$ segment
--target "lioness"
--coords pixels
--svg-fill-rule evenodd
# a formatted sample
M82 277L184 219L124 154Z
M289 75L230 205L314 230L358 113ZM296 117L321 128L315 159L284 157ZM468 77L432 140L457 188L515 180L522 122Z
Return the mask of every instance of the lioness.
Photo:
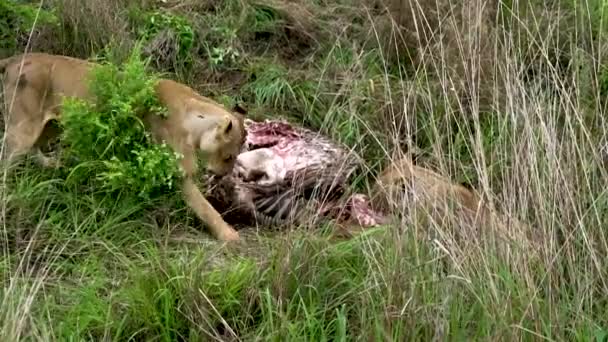
M432 219L440 224L452 218L457 218L457 222L460 227L459 234L464 234L466 226L474 228L473 231L480 235L489 233L503 241L517 241L519 245L527 247L529 251L538 249L538 240L531 228L513 217L509 217L490 208L487 203L474 191L470 190L431 170L416 165L410 160L405 158L392 161L380 174L372 190L371 202L374 209L386 213L395 213L414 214L414 208L427 212Z
M431 170L413 164L410 160L403 158L392 162L380 173L372 191L372 202L376 210L385 211L402 209L394 206L401 206L403 200L412 200L407 195L414 195L417 201L427 201L435 206L439 203L444 203L451 201L461 209L465 211L467 216L476 216L483 221L489 214L489 210L477 194L461 185L454 183L445 177Z
M170 80L160 80L154 89L160 101L168 110L168 118L162 118L153 114L146 115L143 119L156 142L165 141L174 151L183 155L181 162L185 175L181 186L187 203L207 226L216 238L222 240L239 240L239 233L229 226L201 193L193 181L198 172L197 159L197 152L201 153L205 160L206 168L212 173L219 176L225 175L231 171L245 138L245 132L242 115L229 112L219 104L198 94L191 88ZM17 55L0 61L0 72L4 70L5 123L6 121L5 159L11 161L35 148L39 157L47 164L48 160L43 157L39 147L42 141L41 137L49 120L60 118L62 97L66 96L92 100L93 96L88 90L87 81L88 73L95 64L88 61L64 56L41 53L30 53L22 55Z

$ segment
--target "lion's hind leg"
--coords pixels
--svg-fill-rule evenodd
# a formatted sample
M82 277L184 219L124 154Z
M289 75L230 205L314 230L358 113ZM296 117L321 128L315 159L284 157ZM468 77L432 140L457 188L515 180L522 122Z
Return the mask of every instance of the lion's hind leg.
M14 161L18 158L32 150L43 132L46 123L44 114L39 114L40 107L36 108L30 104L29 106L21 101L15 101L9 117L7 121L2 159L10 163Z
M20 120L22 121L10 123L7 128L4 148L3 159L9 162L15 161L19 157L30 151L34 146L44 126L43 123L36 120Z
M8 161L10 164L18 158L36 148L37 150L37 161L43 165L51 165L52 161L46 159L36 145L42 134L48 121L56 119L57 115L55 110L45 108L47 98L31 87L26 86L18 89L13 86L11 90L15 93L10 104L6 103L8 117L5 117L6 125L2 159ZM13 92L9 91L9 96Z

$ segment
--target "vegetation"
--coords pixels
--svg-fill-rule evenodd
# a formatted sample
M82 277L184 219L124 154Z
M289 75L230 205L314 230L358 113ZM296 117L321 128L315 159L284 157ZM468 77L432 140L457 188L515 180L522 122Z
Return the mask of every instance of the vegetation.
M89 189L106 192L110 195L126 194L135 195L144 200L149 200L153 196L171 190L179 174L177 155L165 144L154 144L149 132L145 131L142 115L150 112L165 116L166 110L157 99L154 88L157 78L148 76L145 64L140 60L137 48L121 69L107 62L93 69L89 86L97 99L92 103L80 99L70 98L65 100L61 123L63 129L61 141L65 144L62 155L62 171L71 173L67 180L70 184Z
M3 340L319 340L499 339L607 341L608 335L608 240L604 224L608 223L606 90L608 86L604 1L396 0L230 0L224 1L48 0L43 3L11 0L0 3L0 57L30 49L85 58L105 55L110 61L97 72L98 91L112 100L95 106L70 101L64 128L67 163L97 162L89 143L94 137L117 141L116 150L108 152L109 164L68 176L65 169L42 170L29 161L3 178L0 331ZM159 190L173 178L173 156L162 147L153 147L124 109L154 107L148 90L156 74L145 68L141 58L151 58L151 66L213 98L230 103L245 101L253 118L281 116L320 131L351 146L365 157L368 166L353 185L363 190L389 159L405 156L480 191L499 210L526 223L541 255L517 247L502 252L480 235L463 228L456 217L443 222L432 221L423 211L410 217L396 211L394 224L369 230L349 240L337 241L330 236L332 227L293 227L292 231L260 233L245 229L243 243L223 245L207 237L197 220L172 192ZM85 134L89 123L76 119L77 110L95 112L108 128ZM128 145L133 143L148 154L137 160ZM132 195L117 195L113 190L126 184ZM116 116L104 116L106 104L118 109ZM100 183L87 183L93 174L105 176ZM121 136L136 139L121 145Z

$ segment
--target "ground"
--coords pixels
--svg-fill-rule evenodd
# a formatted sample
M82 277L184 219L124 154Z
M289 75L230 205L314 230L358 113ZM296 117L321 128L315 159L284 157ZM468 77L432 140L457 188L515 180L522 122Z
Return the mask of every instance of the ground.
M496 210L526 223L529 234L541 248L539 255L520 246L499 250L489 237L462 228L456 219L437 223L422 211L411 217L396 210L394 223L366 231L349 239L334 239L332 224L294 227L279 232L258 227L244 229L242 243L224 245L211 239L177 196L168 196L146 203L90 191L85 196L62 181L66 175L41 172L29 161L3 178L0 332L3 340L125 339L200 340L515 340L606 340L608 336L608 241L604 227L608 218L605 93L608 86L605 59L606 36L603 1L546 3L542 1L504 1L314 0L144 1L50 0L42 3L10 0L0 4L0 58L29 49L84 58L104 56L119 64L141 43L143 56L151 56L151 67L229 106L241 103L253 119L280 117L318 131L357 150L367 162L351 186L366 193L378 171L392 159L405 156L481 193Z

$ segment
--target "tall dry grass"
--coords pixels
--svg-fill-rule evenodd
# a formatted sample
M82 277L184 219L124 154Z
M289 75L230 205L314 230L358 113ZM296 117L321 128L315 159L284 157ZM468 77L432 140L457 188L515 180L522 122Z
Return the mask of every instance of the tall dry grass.
M568 324L588 318L589 312L606 293L606 265L602 257L607 251L605 228L607 209L605 199L606 172L602 147L606 138L602 102L600 65L603 61L604 37L582 23L592 22L593 13L585 15L585 3L576 17L558 5L532 8L530 4L514 1L512 5L513 10L503 14L508 27L501 26L490 29L464 21L462 26L440 25L446 31L453 27L446 41L436 44L417 41L414 47L432 55L421 59L424 66L419 73L423 79L429 71L438 77L441 97L425 100L427 106L448 103L459 80L470 107L449 104L443 111L446 121L451 112L463 112L466 108L471 116L472 124L468 137L473 148L470 152L479 181L479 189L498 211L528 222L531 235L542 248L541 263L534 262L527 250L514 251L507 259L514 272L525 281L526 291L547 301L551 307L549 317L558 321L566 297L574 313L582 316L568 320ZM495 288L493 272L483 242L470 237L472 244L454 244L451 235L464 231L458 223L449 231L444 227L431 224L430 228L448 239L439 239L441 253L450 258L459 276L470 280L481 273L489 288ZM436 6L430 1L395 1L392 5L399 8L393 32L407 31L410 36L427 37L424 22L437 22L441 19L418 15L410 7ZM442 172L447 175L458 173L458 161L450 160L459 152L435 144L432 157ZM489 108L498 109L498 135L486 137L480 117L486 109L483 92L492 94ZM483 23L485 9L480 2L465 2L475 10L467 12L468 18L478 18L475 23ZM521 321L526 317L539 318L544 314L531 303ZM393 120L414 114L406 111L391 113ZM564 43L564 36L574 31L577 39ZM521 7L527 7L526 17L520 17L516 11ZM556 59L567 55L566 65L556 65ZM554 337L542 334L540 324L534 332L549 339ZM480 73L488 64L493 72L485 75ZM536 69L534 78L529 77L530 69ZM433 84L423 83L422 87L432 88ZM556 46L560 48L561 56L556 56ZM399 41L396 33L390 40ZM489 144L494 146L487 154ZM414 134L412 127L408 134Z
M468 1L463 5L446 1L409 1L377 3L378 11L357 2L332 5L298 1L301 24L327 21L326 27L349 22L340 15L362 14L363 28L356 23L331 37L326 29L312 36L329 44L330 57L346 50L353 53L344 68L331 61L307 71L316 87L306 87L289 78L298 66L287 64L286 81L273 79L280 89L258 89L264 96L285 105L312 104L301 111L321 119L318 128L342 138L365 155L373 142L374 153L383 166L400 158L417 158L417 163L475 188L491 209L508 220L483 225L448 214L437 220L429 212L434 203L423 205L402 201L394 204L394 222L387 227L371 230L348 241L330 243L323 234L297 231L269 237L254 233L246 239L246 247L209 246L184 226L179 209L160 226L146 221L120 223L121 211L102 219L84 210L81 203L67 209L71 222L52 222L30 218L26 224L38 223L20 248L4 247L1 318L3 340L125 337L207 340L323 339L358 339L391 340L424 339L585 340L606 335L608 247L604 226L608 215L606 159L606 124L602 89L603 38L581 23L590 17L569 15L561 6L535 8L513 0L511 10L498 13L496 2ZM38 198L38 205L45 205L31 173L16 180L13 198ZM556 53L556 41L568 64L582 67L560 67ZM312 92L309 103L291 94L295 89ZM404 46L414 51L417 59L395 58L394 53L405 54ZM263 2L289 12L287 2ZM52 230L64 241L48 238ZM3 220L14 225L18 215ZM315 31L315 27L302 25L300 30ZM345 44L344 35L358 44ZM81 14L65 19L75 23ZM575 38L563 43L569 31ZM111 304L95 301L97 295ZM71 294L57 290L64 285ZM510 241L504 237L526 237ZM13 200L8 207L18 210Z

